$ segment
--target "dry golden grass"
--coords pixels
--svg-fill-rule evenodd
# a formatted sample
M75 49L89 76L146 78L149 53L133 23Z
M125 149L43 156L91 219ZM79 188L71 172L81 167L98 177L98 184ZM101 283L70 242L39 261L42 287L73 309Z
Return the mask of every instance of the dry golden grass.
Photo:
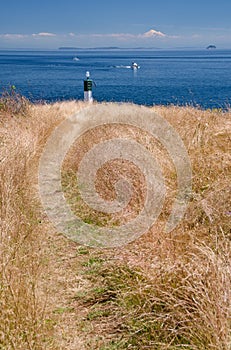
M193 195L184 219L172 233L166 234L163 228L170 211L176 188L176 178L172 164L165 150L147 134L133 128L114 127L90 132L77 141L67 156L63 169L63 182L67 196L73 207L86 221L101 224L115 224L130 220L142 206L145 189L143 176L129 164L116 161L106 165L98 174L96 186L101 195L107 199L113 199L115 195L113 185L121 174L132 179L136 191L129 205L120 216L100 216L85 206L78 198L78 191L73 176L84 153L96 143L114 136L134 138L155 154L167 179L168 193L163 211L157 224L145 235L125 247L114 249L101 250L80 246L57 233L47 219L40 204L38 189L38 171L39 157L52 130L65 118L85 107L84 103L75 101L46 105L23 105L23 112L11 105L0 110L0 216L0 349L57 349L80 350L97 349L103 350L124 349L200 349L229 350L231 346L231 317L230 182L230 150L231 112L203 111L189 107L153 107L153 110L168 120L183 139L191 160L193 175Z
M62 105L45 106L33 106L27 105L28 111L27 115L21 114L12 115L12 108L2 111L0 118L0 145L1 149L0 176L0 195L1 215L0 256L1 262L0 277L0 349L40 349L47 348L46 342L50 342L49 330L50 326L46 321L47 286L43 283L46 273L49 253L45 243L47 239L39 205L36 185L39 154L51 130L65 117L65 113L79 110L79 104L70 102L68 107L62 108Z

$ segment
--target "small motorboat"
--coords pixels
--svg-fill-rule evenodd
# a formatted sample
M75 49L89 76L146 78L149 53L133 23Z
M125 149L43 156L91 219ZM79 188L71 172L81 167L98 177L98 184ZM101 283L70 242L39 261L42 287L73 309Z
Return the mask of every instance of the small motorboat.
M136 62L132 62L131 68L135 70L140 68L140 67Z
M73 60L74 61L79 61L79 58L78 57L74 57Z

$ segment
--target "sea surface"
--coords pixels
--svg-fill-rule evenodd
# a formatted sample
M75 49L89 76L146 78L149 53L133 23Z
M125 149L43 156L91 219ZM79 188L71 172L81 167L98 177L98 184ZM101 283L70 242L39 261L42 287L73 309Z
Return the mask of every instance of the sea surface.
M203 108L228 108L231 104L231 50L203 50L199 51L187 50L134 50L80 50L66 51L62 50L46 51L20 51L0 50L0 92L12 85L16 86L17 91L34 101L45 101L49 102L76 99L83 99L83 81L88 70L95 83L93 90L93 96L96 101L133 102L137 104L151 105L162 104L191 105ZM131 69L131 64L134 60L141 67L135 71Z

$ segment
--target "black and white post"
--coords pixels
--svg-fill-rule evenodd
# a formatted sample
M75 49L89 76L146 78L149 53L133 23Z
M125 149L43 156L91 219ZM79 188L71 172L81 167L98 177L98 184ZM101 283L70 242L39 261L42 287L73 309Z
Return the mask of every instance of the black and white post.
M86 73L86 79L84 81L84 101L89 102L93 102L92 92L92 88L93 82L91 78L90 80L90 74L88 70Z

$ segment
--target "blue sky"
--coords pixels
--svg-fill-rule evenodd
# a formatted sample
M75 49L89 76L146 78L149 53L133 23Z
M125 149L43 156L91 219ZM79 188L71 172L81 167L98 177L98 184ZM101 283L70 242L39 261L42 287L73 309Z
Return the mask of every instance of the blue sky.
M158 47L162 48L193 47L203 48L210 44L214 44L219 48L231 48L231 0L214 1L210 0L132 0L118 0L114 1L106 0L91 0L85 1L75 0L58 0L54 1L46 0L10 0L1 2L0 21L0 48L47 48L54 49L60 46L90 47L105 46L134 47Z

